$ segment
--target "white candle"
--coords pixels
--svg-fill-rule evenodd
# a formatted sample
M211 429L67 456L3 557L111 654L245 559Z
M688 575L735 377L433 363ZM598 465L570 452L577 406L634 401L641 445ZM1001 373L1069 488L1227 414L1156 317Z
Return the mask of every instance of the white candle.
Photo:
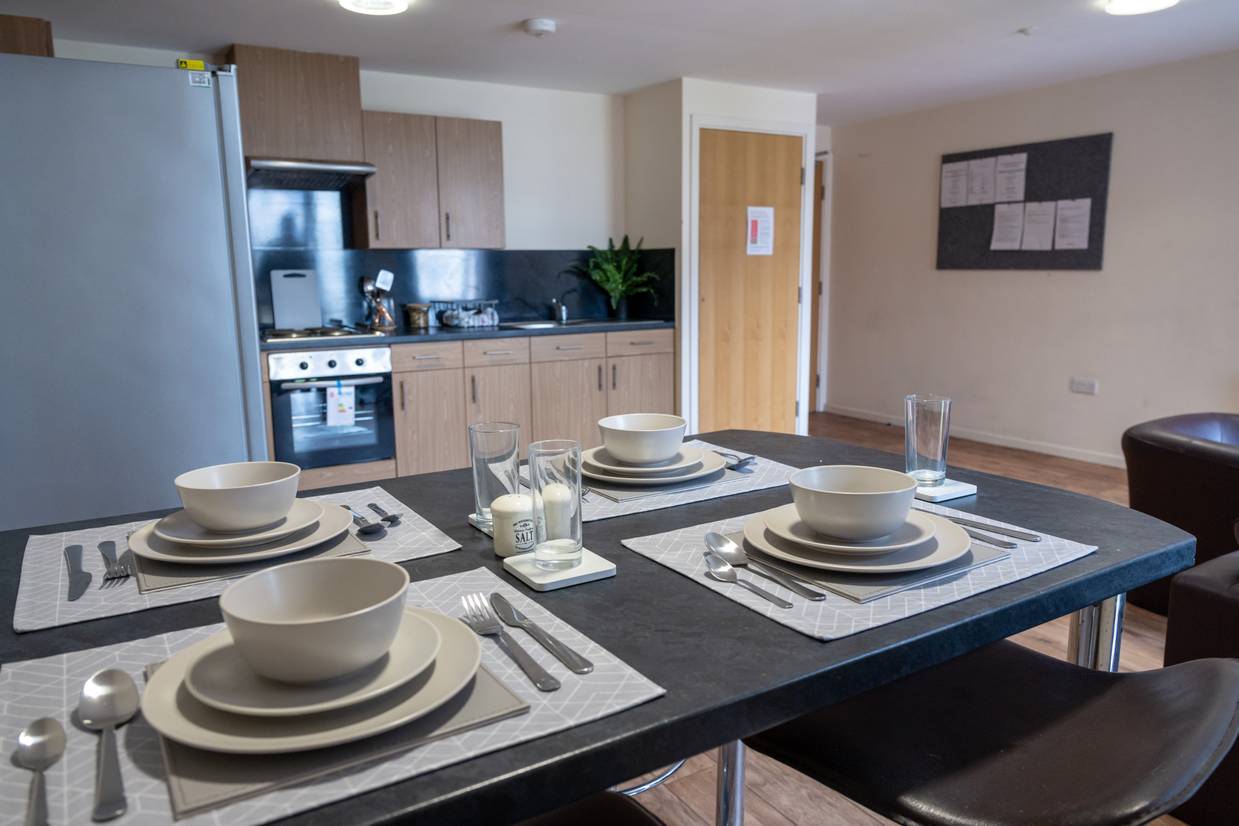
M576 509L572 490L567 485L560 483L551 483L544 486L541 491L545 517L546 539L551 540L569 538L573 537L572 526L572 519Z
M533 550L536 540L534 527L532 498L525 494L507 494L497 498L491 503L492 529L495 553L501 558Z

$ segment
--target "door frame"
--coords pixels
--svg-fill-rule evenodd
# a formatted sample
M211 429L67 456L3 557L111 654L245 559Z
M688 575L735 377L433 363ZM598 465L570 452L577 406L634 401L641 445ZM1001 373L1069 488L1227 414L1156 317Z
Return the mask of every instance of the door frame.
M798 281L799 289L796 381L796 398L799 409L796 416L795 433L807 435L811 383L808 375L811 313L812 265L812 223L814 219L812 175L815 152L816 125L744 119L724 116L693 114L690 118L690 167L687 261L680 289L680 383L681 413L687 419L689 432L697 432L699 421L699 354L699 305L700 135L702 128L794 136L802 138L802 167L805 171L805 182L801 188L800 248Z
M813 410L826 411L828 396L829 303L830 295L831 255L831 215L833 196L833 155L828 151L818 151L814 160L823 164L823 199L814 202L820 205L816 219L820 224L821 253L819 285L814 285L815 289L820 289L819 324L815 332L818 352L818 372L821 377L821 385L815 388Z

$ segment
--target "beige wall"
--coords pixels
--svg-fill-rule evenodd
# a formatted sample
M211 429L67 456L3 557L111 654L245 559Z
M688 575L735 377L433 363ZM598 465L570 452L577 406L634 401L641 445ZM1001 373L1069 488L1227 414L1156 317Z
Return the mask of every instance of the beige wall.
M1239 409L1239 69L1239 51L833 129L832 140L836 170L830 305L829 407L840 412L902 421L901 396L914 390L944 393L955 399L954 434L1119 465L1121 432L1133 423L1177 412ZM934 271L940 154L1103 132L1115 132L1102 272ZM1098 377L1101 394L1088 397L1067 392L1071 375Z

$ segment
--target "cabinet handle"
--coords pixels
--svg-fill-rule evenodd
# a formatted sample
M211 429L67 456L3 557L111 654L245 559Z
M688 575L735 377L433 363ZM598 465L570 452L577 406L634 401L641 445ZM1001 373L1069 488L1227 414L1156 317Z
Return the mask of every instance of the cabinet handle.
M583 345L557 345L555 349L562 351L572 351L579 350L583 349Z
M441 355L415 355L413 360L439 360L444 357Z
M445 212L446 236L446 240L449 241L451 240L451 229L450 212Z
M471 384L471 396L473 404L477 404L478 400L477 389L476 374L471 374L470 378Z
M400 408L402 412L406 409L406 393L404 380L400 380L399 384L400 390Z
M617 389L617 365L613 363L612 367L611 384L613 390Z
M603 378L603 367L600 363L597 369L598 391L604 391Z
M631 346L650 346L655 344L655 342L651 340L642 340L638 341L630 341L629 344Z
M487 350L483 351L483 355L487 356L504 355L510 355L515 351L509 350Z
M375 232L375 240L381 240L380 222L379 215L379 210L375 208L374 212Z

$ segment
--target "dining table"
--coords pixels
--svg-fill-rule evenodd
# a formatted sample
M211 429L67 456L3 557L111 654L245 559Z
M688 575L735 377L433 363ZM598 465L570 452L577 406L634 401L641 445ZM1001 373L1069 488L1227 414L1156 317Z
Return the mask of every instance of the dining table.
M461 544L461 549L405 563L414 581L486 567L665 689L665 695L610 716L403 780L278 821L303 826L338 824L492 824L517 821L551 810L706 750L720 748L718 821L728 825L742 822L743 738L1058 617L1078 612L1070 648L1080 664L1112 668L1116 666L1123 593L1191 566L1195 539L1180 529L1120 505L1052 487L951 467L950 478L977 484L977 495L949 502L952 508L1097 546L1097 551L1050 570L902 619L825 642L776 623L621 545L623 540L771 508L792 501L784 486L590 522L584 526L584 546L616 564L615 577L544 593L531 591L505 571L488 537L467 523L474 496L468 468L383 480L380 486ZM221 622L217 599L201 600L20 634L11 629L24 549L29 535L117 522L119 514L104 519L0 532L0 596L10 621L0 633L0 665ZM830 439L730 429L701 435L712 443L797 467L825 464L873 465L903 470L903 457ZM10 748L17 732L2 733Z

